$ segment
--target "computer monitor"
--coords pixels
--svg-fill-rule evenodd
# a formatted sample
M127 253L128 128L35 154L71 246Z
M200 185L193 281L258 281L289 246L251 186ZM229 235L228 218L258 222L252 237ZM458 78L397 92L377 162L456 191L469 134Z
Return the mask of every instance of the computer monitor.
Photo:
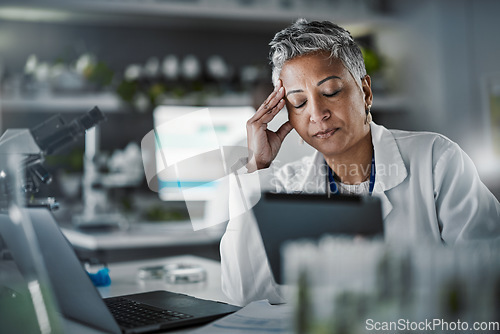
M213 199L220 179L229 173L224 162L224 151L220 148L237 147L246 148L246 122L255 112L255 108L248 106L206 107L184 106L158 106L153 113L155 141L155 154L158 194L161 200L170 201L208 201Z

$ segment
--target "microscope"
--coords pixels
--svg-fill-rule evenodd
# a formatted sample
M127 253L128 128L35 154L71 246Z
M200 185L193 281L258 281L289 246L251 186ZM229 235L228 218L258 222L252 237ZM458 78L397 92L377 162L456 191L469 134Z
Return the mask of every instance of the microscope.
M87 131L106 118L99 108L95 107L90 111L66 124L60 115L54 116L31 129L7 129L0 139L0 308L2 312L0 327L14 329L22 328L21 332L62 333L63 328L55 296L52 289L45 260L41 255L43 250L40 248L34 227L41 212L46 210L39 207L55 210L59 206L54 198L34 198L42 184L50 184L52 177L43 165L45 157L74 142ZM5 314L4 309L12 311Z
M51 210L57 209L59 205L52 196L41 200L32 197L37 193L41 184L48 184L52 181L52 177L43 165L45 156L49 155L66 146L73 143L89 129L106 119L104 115L97 106L90 111L66 124L60 115L56 115L31 129L7 129L0 139L0 210L8 208L9 196L18 191L26 196L25 205L29 207L46 207ZM22 189L10 189L14 186L8 182L9 178L7 174L9 170L21 173L21 184L16 186ZM8 168L7 163L11 156L18 157L19 166Z

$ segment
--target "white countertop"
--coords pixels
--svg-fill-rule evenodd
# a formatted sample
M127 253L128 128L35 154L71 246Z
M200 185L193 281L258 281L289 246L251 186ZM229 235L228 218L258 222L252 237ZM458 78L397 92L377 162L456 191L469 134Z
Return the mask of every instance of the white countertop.
M154 224L133 227L126 229L109 232L90 233L68 228L60 228L73 246L83 248L90 250L102 250L145 247L176 246L182 246L211 244L219 242L224 230L223 227L216 229L211 228L197 231L193 231L192 225L188 222L179 222L153 226Z

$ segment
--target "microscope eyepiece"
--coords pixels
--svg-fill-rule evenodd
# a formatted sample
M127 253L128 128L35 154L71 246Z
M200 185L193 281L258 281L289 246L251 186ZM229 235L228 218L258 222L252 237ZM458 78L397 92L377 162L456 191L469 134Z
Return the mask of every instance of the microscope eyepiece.
M82 116L78 119L77 119L72 122L79 122L84 129L87 130L91 128L100 122L106 119L105 115L102 113L98 107L95 107L87 113Z
M105 116L98 107L94 107L94 108L80 117L75 119L67 124L63 120L60 115L56 115L47 120L31 130L32 136L44 154L51 154L70 143L76 141L78 137L82 136L86 131L107 118Z

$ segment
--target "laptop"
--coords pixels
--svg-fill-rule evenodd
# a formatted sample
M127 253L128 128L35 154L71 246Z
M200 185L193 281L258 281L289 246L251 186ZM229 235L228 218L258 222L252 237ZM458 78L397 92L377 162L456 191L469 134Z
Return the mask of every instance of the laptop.
M380 199L373 196L360 196L332 195L329 199L326 195L314 194L288 194L267 192L262 194L260 201L252 209L257 222L274 279L279 284L284 284L281 269L281 261L280 248L284 242L299 239L311 239L315 240L326 234L335 235L358 236L370 238L383 236L384 229Z
M182 327L205 323L237 311L239 307L215 301L204 300L181 294L164 291L156 291L102 299L99 293L86 273L69 243L61 232L51 213L47 209L31 208L26 210L31 218L32 224L59 308L64 317L101 331L112 333L145 333ZM5 214L0 214L0 235L6 244L21 273L29 271L30 261L23 260L26 255L26 246L17 242L20 228L9 221L9 217Z

